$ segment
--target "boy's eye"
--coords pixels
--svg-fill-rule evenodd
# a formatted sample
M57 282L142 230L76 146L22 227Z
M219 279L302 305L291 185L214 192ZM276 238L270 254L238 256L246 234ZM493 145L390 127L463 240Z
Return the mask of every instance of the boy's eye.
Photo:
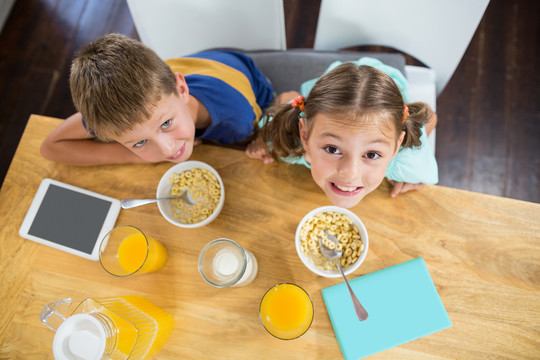
M172 121L173 120L168 119L170 120L165 121L161 126L162 129L166 129L167 128L171 125Z
M373 159L372 160L376 159L380 157L380 154L379 154L375 152L369 152L367 153L366 153L365 157L369 159Z
M142 140L138 142L133 145L133 147L139 147L143 146L146 142L148 140Z
M323 148L327 153L332 154L341 154L340 150L336 147L334 146L327 146Z

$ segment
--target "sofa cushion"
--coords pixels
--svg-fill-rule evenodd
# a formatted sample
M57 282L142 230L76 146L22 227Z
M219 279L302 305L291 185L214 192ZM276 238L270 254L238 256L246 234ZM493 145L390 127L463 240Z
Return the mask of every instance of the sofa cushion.
M287 91L293 90L298 91L301 84L308 80L321 76L331 63L335 61L352 61L357 60L363 57L370 57L378 59L384 63L398 69L405 75L405 59L403 55L395 53L383 53L351 51L318 51L310 49L295 49L284 51L244 51L245 54L249 55L260 69L271 81L277 94Z

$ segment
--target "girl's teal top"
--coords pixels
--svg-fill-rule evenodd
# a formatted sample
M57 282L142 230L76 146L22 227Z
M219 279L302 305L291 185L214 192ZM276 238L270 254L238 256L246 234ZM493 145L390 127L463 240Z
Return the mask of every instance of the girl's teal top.
M430 148L425 128L426 127L422 127L422 134L420 138L421 144L419 147L406 148L401 148L397 155L392 159L387 168L385 175L389 179L402 182L411 183L436 184L438 181L438 169L436 160L432 150ZM374 67L388 74L394 81L398 87L406 103L408 103L408 83L404 75L397 69L384 64L380 61L373 58L365 57L353 62L356 66L365 65ZM301 95L307 97L318 78L316 78L302 83L299 91ZM295 164L300 164L310 168L310 164L305 160L303 156L293 157L281 158L281 160L287 162ZM343 63L337 60L327 68L325 74ZM268 117L262 117L258 124L259 128L267 122L272 120Z

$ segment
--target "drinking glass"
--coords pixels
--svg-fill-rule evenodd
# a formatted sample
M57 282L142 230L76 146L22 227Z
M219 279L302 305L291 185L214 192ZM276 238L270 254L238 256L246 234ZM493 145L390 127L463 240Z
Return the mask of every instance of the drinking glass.
M270 334L279 339L285 340L289 340L297 338L304 334L310 327L313 320L314 313L312 300L309 295L304 289L297 285L289 283L282 283L274 286L267 291L263 297L260 306L260 318L264 327Z
M209 242L202 250L199 257L198 266L199 271L204 280L211 285L216 287L223 288L231 286L240 286L249 284L256 276L258 267L256 259L252 253L244 248L234 241L229 239L221 238Z
M115 276L123 277L135 274L140 274L153 272L162 268L167 260L167 251L164 245L147 235L139 229L133 226L127 225L123 225L115 228L105 235L100 245L100 262L103 268L109 273Z

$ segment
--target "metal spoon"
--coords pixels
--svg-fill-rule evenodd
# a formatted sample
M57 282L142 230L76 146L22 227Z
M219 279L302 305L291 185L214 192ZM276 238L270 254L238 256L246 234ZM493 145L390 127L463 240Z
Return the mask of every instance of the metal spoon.
M357 298L349 284L349 283L339 263L339 259L342 255L342 251L338 251L334 249L330 249L323 244L320 237L319 242L321 252L324 257L329 260L335 263L337 267L344 279L350 293L354 307L358 320L363 321L368 318L368 314ZM330 234L325 230L326 235L327 235L329 240L337 244L339 241L334 235Z
M159 201L166 200L179 199L191 205L195 204L190 195L188 190L185 190L181 195L173 197L167 197L152 199L125 199L121 200L121 207L124 209L129 209L135 207L152 203Z

